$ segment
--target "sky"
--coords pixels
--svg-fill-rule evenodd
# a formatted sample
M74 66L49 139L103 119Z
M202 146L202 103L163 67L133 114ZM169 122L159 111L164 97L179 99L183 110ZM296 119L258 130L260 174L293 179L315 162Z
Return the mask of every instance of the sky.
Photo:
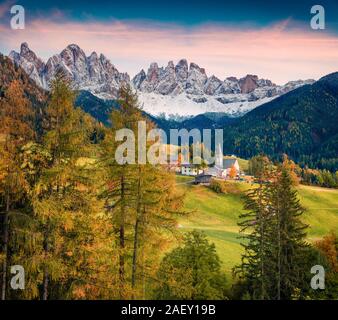
M291 80L306 79L317 79L329 73L338 71L338 0L304 0L282 1L243 0L165 1L120 1L30 1L0 0L0 52L7 54L13 49L18 51L22 42L27 42L32 50L45 61L52 55L60 52L69 44L76 43L89 55L94 51L102 53L111 60L120 72L128 72L132 77L142 69L146 71L152 61L164 66L171 60L176 62L183 57L206 69L208 76L215 75L221 79L231 76L242 77L248 74L255 74L262 78L267 78L279 85ZM25 30L11 30L10 25L10 8L15 4L21 4L25 9ZM314 4L321 4L325 10L325 30L313 30L310 26L311 15L310 10Z

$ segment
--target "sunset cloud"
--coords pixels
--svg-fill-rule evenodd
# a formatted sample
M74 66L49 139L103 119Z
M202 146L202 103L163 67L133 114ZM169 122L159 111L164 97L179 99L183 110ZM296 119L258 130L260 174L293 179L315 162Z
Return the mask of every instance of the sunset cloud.
M208 75L214 74L222 79L231 76L240 77L248 73L256 74L280 84L291 80L312 78L316 79L328 73L338 71L338 36L326 34L296 25L290 20L285 20L268 27L252 27L226 26L211 24L189 27L173 24L157 23L148 21L140 22L112 20L108 22L87 21L82 22L67 20L59 13L55 12L55 17L28 19L25 30L11 30L5 25L0 25L0 50L6 54L12 49L18 50L21 42L27 42L36 54L44 59L59 52L69 44L74 43L78 44L88 55L93 51L106 55L117 67L121 71L126 71L132 76L142 69L146 69L150 63L155 61L164 66L170 60L176 61L182 58L195 62L206 69Z

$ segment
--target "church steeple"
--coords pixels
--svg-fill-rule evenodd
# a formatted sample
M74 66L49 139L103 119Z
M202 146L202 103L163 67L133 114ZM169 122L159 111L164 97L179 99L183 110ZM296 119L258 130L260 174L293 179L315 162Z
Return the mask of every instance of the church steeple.
M215 153L216 153L215 156L215 166L219 168L223 168L223 149L221 145L222 144L219 144Z

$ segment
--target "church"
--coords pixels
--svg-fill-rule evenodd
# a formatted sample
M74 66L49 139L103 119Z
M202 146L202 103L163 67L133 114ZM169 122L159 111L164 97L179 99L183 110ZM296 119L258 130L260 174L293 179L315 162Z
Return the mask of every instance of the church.
M193 176L205 175L223 179L228 178L233 174L236 177L240 175L240 167L238 161L234 156L232 157L224 158L222 150L219 144L215 157L215 162L214 166L211 166L203 170L192 164L180 165L180 171L182 175Z
M221 148L220 144L216 153L215 164L213 167L209 167L205 170L204 174L219 178L227 178L231 176L231 170L235 170L235 175L238 176L240 175L240 167L238 161L235 157L228 158L224 158Z

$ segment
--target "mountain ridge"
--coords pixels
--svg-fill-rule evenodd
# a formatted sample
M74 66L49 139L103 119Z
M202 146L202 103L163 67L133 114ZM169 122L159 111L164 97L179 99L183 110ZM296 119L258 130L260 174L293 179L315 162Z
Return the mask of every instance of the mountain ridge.
M256 107L307 83L311 83L315 80L305 80L291 81L283 86L278 86L266 79L261 79L257 76L249 74L242 78L228 77L222 80L213 75L208 77L205 69L200 67L194 62L188 63L187 59L182 59L175 65L173 61L169 61L166 67L159 67L156 62L152 63L146 73L143 69L131 79L128 73L119 72L115 66L102 54L98 55L94 50L88 57L77 44L70 44L58 54L51 56L45 64L29 47L27 43L21 43L20 52L11 51L9 56L17 65L21 66L32 79L42 88L48 89L48 83L52 78L57 68L63 69L73 82L76 89L88 91L100 98L110 100L115 98L121 85L128 83L132 85L139 94L141 104L144 104L145 111L157 116L164 112L168 114L177 114L186 116L202 114L209 111L214 112L224 112L233 117L241 116Z

